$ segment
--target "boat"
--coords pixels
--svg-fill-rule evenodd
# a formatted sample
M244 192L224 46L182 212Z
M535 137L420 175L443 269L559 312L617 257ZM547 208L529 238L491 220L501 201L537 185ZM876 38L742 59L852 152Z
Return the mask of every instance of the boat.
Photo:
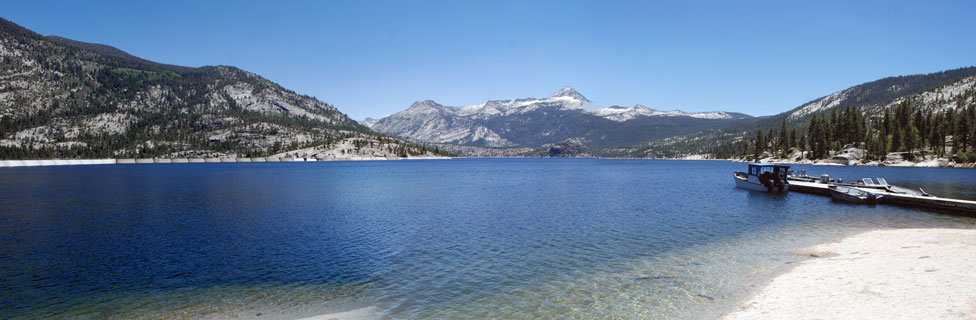
M857 182L857 186L867 188L883 190L892 193L902 194L920 197L931 197L933 196L922 189L916 190L889 184L884 178L877 178L877 184L870 178L863 178L862 180Z
M901 187L893 185L887 185L885 188L888 192L909 195L919 197L932 197L932 195L927 193L921 188L917 191L912 189Z
M806 170L807 169L798 169L794 172L792 169L788 171L787 180L810 182L817 182L819 178L808 176Z
M828 187L829 192L831 197L836 200L858 204L874 204L879 202L883 199L883 195L856 188L850 187L832 185Z
M788 192L789 188L789 183L787 177L789 166L776 164L752 163L748 163L748 172L735 172L733 175L736 188L737 187L750 190L772 192Z

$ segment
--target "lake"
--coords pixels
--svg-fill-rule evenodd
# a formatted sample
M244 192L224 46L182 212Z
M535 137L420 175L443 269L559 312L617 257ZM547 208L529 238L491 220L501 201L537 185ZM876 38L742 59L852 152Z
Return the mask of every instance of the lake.
M826 197L797 193L774 195L733 188L731 173L744 170L745 164L720 161L621 160L603 159L455 159L449 160L293 163L167 164L0 168L0 315L13 318L207 318L292 319L348 311L374 313L381 318L709 318L720 315L790 263L804 259L795 250L869 229L923 227L976 228L976 219L881 205L874 207L834 203ZM824 173L847 180L863 177L886 177L890 183L923 188L936 195L976 199L976 169L796 166L815 176Z

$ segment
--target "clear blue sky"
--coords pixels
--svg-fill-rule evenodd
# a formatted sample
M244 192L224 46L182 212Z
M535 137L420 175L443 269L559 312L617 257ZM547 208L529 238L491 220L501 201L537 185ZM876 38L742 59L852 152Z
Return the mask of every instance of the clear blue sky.
M713 1L442 1L196 1L11 1L4 3L0 16L45 35L56 35L83 41L107 44L153 61L187 66L230 65L254 72L295 91L320 98L354 118L379 117L407 108L413 101L432 99L446 105L477 104L486 100L545 96L569 84L601 106L641 104L660 109L678 108L689 111L727 110L757 115L776 114L823 95L887 76L923 73L976 65L975 1L837 1Z

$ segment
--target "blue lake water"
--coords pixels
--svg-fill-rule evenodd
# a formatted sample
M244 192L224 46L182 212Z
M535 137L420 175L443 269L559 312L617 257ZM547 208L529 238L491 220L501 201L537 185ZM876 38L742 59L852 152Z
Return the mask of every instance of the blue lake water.
M382 318L703 318L718 316L789 262L804 259L794 250L869 229L921 227L976 228L976 219L880 205L872 207L834 203L825 197L796 193L773 195L733 188L731 172L744 169L745 164L717 161L562 159L459 159L445 160L371 162L112 165L73 167L0 168L0 318L208 318L289 319L360 309ZM849 180L862 177L886 177L890 183L926 189L930 193L976 200L976 169L795 166Z

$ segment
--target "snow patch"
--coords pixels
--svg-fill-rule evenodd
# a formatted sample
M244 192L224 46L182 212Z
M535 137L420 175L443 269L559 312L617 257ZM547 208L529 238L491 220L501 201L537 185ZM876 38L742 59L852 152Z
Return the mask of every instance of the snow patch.
M622 122L640 117L651 116L681 116L705 119L732 119L736 117L722 111L706 112L697 112L695 113L678 110L662 111L648 108L638 104L631 108L627 108L619 106L613 106L595 110L590 112L591 114L605 118L613 121Z

